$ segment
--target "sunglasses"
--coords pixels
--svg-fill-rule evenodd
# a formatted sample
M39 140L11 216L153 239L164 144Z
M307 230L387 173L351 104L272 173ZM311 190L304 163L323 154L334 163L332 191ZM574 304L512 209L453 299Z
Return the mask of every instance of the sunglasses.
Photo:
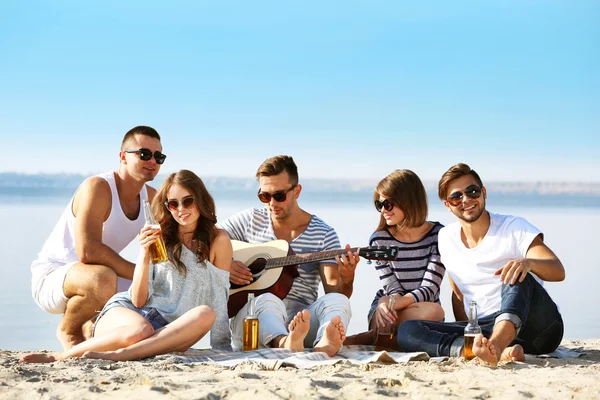
M169 210L171 211L175 211L179 209L180 205L181 205L183 209L186 209L191 207L195 202L195 200L193 196L187 196L189 197L184 197L181 201L181 202L175 199L172 199L164 202L165 207Z
M453 193L447 198L447 202L451 205L455 207L459 205L462 201L465 195L466 196L472 199L477 199L481 196L482 192L482 188L476 185L471 185L464 190L464 192L458 191Z
M145 148L141 148L137 150L126 150L123 152L128 153L138 153L141 160L146 161L150 160L154 155L155 160L157 164L163 164L167 156L159 151L155 151L154 153L149 149Z
M394 205L394 204L387 199L386 199L382 201L376 200L374 202L375 207L377 211L377 212L381 212L383 208L387 211L391 211L393 209Z
M294 189L297 185L293 185L292 187L286 190L284 190L278 191L273 193L263 192L259 189L257 195L260 201L264 203L268 203L273 199L277 202L283 202L287 199L287 194Z

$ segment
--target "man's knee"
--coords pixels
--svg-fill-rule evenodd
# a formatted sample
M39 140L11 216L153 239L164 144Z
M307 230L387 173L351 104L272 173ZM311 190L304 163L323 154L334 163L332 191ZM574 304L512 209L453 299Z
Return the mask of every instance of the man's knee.
M350 310L350 301L347 296L339 293L329 293L325 295L320 299L327 305L330 306L335 306L343 309Z
M256 298L256 303L257 311L261 312L266 309L274 309L278 310L284 314L286 313L286 309L285 305L282 300L278 297L271 293L264 293Z
M116 293L118 276L114 270L108 267L99 265L94 265L78 264L71 269L67 275L65 280L64 289L65 295L70 298L76 295L87 297L92 302L105 303Z

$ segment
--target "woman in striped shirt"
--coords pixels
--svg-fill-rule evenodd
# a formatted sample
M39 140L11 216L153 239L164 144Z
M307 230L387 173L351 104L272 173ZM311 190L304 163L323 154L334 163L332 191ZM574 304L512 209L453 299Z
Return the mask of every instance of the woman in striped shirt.
M383 286L376 294L368 314L369 331L348 338L343 344L373 344L377 337L377 329L390 324L394 325L394 333L402 321L413 319L439 321L444 320L444 312L440 304L439 297L440 286L446 269L441 262L438 247L438 232L443 226L438 222L426 221L428 211L427 198L424 186L418 176L410 170L396 170L379 182L374 193L374 205L380 216L379 225L370 238L370 246L397 246L399 250L395 261L376 262L375 267ZM389 309L390 297L394 297L393 309Z

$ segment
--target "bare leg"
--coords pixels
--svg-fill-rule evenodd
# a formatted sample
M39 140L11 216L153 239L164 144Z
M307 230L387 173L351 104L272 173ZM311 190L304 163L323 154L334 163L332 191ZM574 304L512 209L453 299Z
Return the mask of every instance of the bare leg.
M77 263L70 269L65 278L63 289L68 300L65 313L58 327L56 335L65 351L85 340L85 336L82 330L82 326L99 312L117 289L117 275L113 270L105 266Z
M304 351L304 340L310 328L310 312L305 309L304 311L298 312L288 326L289 334L280 336L271 341L271 347L284 348L295 351Z
M99 351L114 350L122 348L144 339L152 335L154 330L148 321L136 312L123 307L116 307L107 311L99 321L96 331L96 336L62 352L50 353L34 353L28 354L21 358L18 362L35 363L47 363L74 357L80 357L87 351L94 350Z
M323 335L314 348L314 352L324 352L330 357L336 354L342 346L344 341L346 338L345 333L345 329L340 316L334 316L327 326Z
M215 312L210 307L202 305L194 308L163 328L159 329L151 336L146 339L135 343L125 348L121 348L115 351L102 352L88 351L84 353L84 357L122 361L146 358L155 355L163 354L175 351L184 351L203 337L211 328L214 323L216 316Z

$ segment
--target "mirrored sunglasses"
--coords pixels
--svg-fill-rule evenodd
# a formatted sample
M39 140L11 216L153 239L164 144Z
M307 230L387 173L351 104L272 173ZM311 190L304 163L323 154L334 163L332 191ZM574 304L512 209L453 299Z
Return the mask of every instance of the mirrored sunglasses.
M477 199L481 196L482 192L482 188L476 185L472 185L468 187L463 191L454 192L446 199L449 204L455 207L459 205L462 201L465 196L472 199Z

